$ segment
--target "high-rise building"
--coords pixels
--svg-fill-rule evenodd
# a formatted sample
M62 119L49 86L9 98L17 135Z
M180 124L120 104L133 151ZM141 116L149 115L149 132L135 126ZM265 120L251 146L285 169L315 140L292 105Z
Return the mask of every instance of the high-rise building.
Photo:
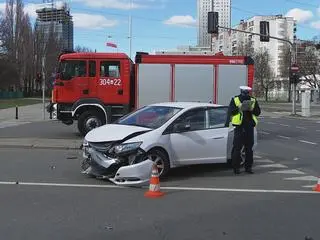
M201 47L210 47L212 41L211 40L211 34L208 33L208 12L213 11L218 12L219 14L219 26L230 27L231 25L231 0L199 0L197 1L198 17L198 46Z
M70 15L70 11L69 7L66 2L60 3L56 3L52 0L50 3L45 3L36 10L37 15L36 24L36 30L39 32L44 34L44 40L46 43L49 36L50 29L53 29L55 36L59 39L62 46L60 47L64 50L73 51L73 25L72 16ZM43 0L46 2L48 1Z

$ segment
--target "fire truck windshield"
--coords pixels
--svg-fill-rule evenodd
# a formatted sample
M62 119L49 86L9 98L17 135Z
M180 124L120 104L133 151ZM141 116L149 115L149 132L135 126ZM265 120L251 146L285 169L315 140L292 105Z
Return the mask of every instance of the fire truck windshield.
M64 60L59 63L59 64L58 74L60 75L60 79L63 80L72 80L73 78L80 77L85 77L86 75L86 61L80 60Z

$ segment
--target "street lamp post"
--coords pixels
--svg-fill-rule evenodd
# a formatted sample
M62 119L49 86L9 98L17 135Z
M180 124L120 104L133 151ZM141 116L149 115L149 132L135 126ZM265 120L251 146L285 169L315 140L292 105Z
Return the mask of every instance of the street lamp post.
M129 40L129 56L131 60L132 44L132 8L133 4L132 1L134 0L130 0L130 6L129 21L129 38L128 36Z

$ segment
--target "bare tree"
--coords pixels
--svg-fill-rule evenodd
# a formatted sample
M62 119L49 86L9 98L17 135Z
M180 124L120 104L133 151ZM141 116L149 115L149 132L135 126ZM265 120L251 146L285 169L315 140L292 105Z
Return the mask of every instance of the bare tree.
M74 50L76 52L95 52L93 50L87 47L82 46L78 45L77 45Z
M286 44L282 46L282 48L279 55L280 61L279 63L280 67L280 75L281 81L284 86L284 89L288 89L288 101L290 101L291 97L290 78L291 59L292 58L291 49L290 45Z
M254 90L258 95L262 93L263 93L265 97L265 101L268 101L268 94L270 90L271 89L272 89L275 83L275 78L274 74L270 65L271 63L270 55L268 51L266 50L258 50L260 51L254 53L255 69L255 83Z
M245 42L241 41L238 45L237 50L237 55L242 56L251 56L251 58L254 54L254 49L250 41Z
M306 49L304 53L298 61L298 65L300 66L300 73L306 83L307 83L312 87L320 89L320 61L319 52L317 52L316 46L312 46L307 48ZM320 90L319 92L319 99L320 97Z
M13 85L17 85L17 87L23 87L27 73L27 69L26 62L30 61L32 57L32 53L30 51L30 44L32 41L32 29L30 25L30 20L28 16L24 13L22 0L7 0L6 5L5 12L2 20L0 26L0 31L1 51L6 57L7 61L13 65L11 69L16 69L18 78L12 82Z
M5 56L1 56L0 59L0 90L8 90L12 85L17 84L18 84L18 77L19 77L17 72L18 72L14 65L7 60L9 59Z
M53 76L56 71L58 57L62 50L62 41L57 35L54 29L53 22L50 27L47 44L46 42L45 47L45 58L44 56L45 62L44 75L46 82L48 88L52 87L51 83L52 85Z

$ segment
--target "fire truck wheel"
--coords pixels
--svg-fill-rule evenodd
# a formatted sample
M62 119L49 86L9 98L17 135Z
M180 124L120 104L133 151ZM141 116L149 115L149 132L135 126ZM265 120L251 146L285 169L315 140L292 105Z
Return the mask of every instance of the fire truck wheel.
M80 133L84 136L90 131L95 128L96 128L105 124L105 119L102 115L95 111L85 111L87 112L83 112L78 119L78 129Z

